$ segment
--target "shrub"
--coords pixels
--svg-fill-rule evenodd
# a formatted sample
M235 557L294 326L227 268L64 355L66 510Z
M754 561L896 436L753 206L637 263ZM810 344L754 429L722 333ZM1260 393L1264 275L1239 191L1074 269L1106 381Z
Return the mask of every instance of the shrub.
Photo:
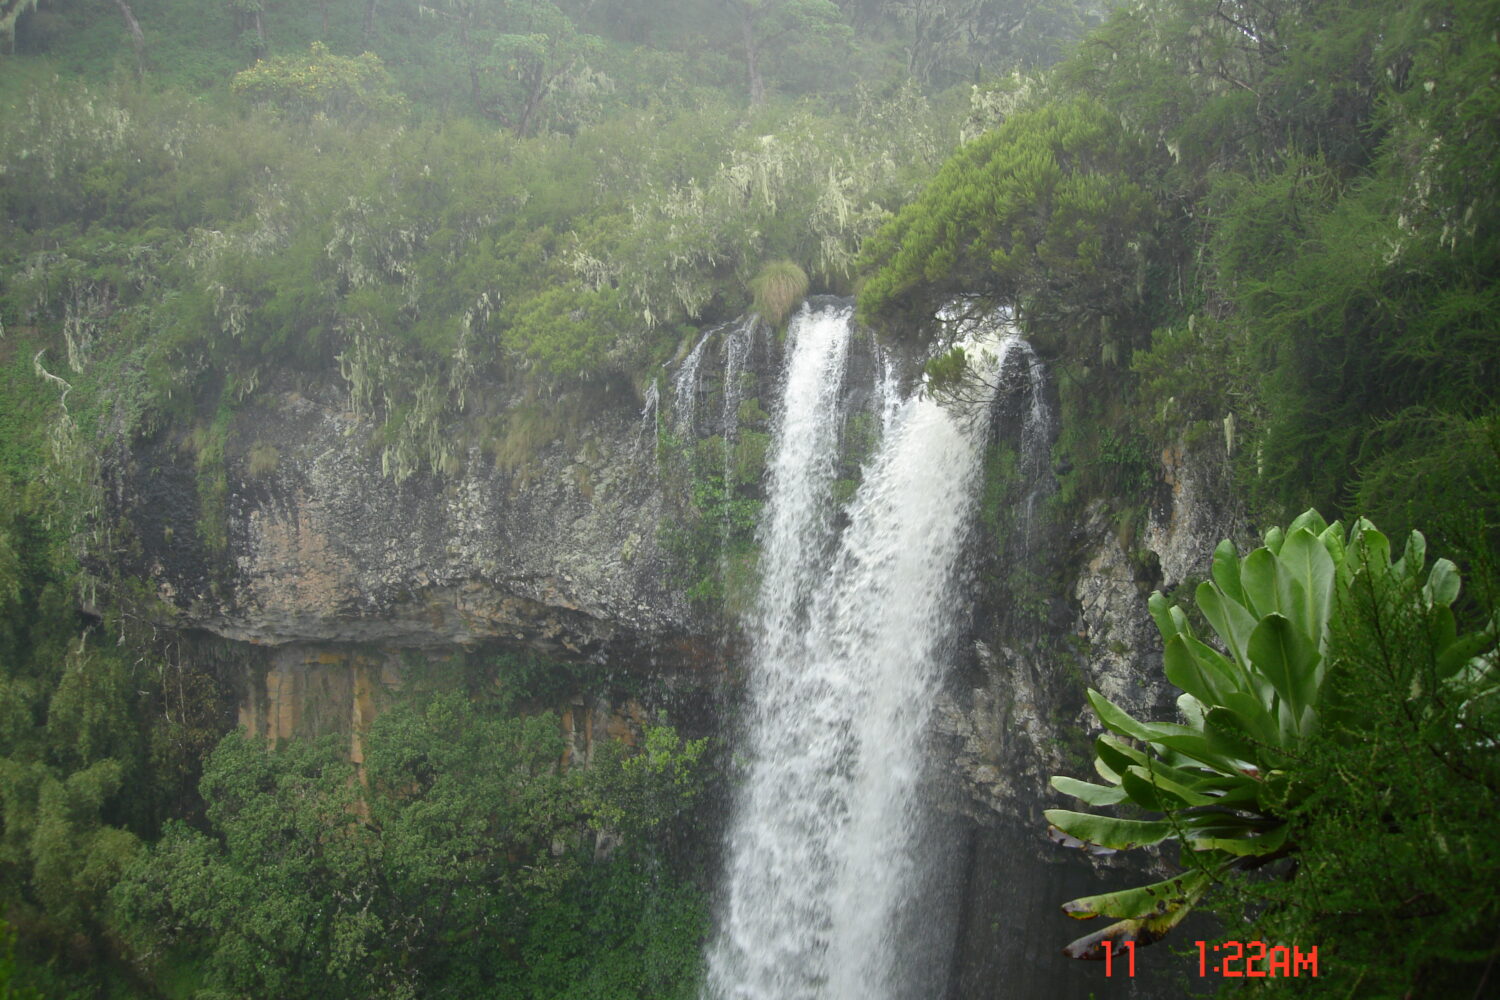
M1364 838L1366 848L1407 833L1376 811L1363 828L1329 827L1319 802L1332 778L1309 765L1352 739L1381 745L1393 716L1415 726L1404 752L1421 761L1429 749L1419 735L1435 724L1456 754L1442 769L1467 778L1469 794L1493 804L1497 788L1494 760L1465 776L1470 761L1494 746L1496 701L1500 696L1495 619L1476 631L1461 632L1452 607L1461 586L1454 564L1439 558L1425 574L1425 539L1414 531L1401 558L1394 561L1387 538L1362 518L1348 532L1308 511L1283 530L1268 531L1264 545L1241 559L1227 540L1214 552L1212 580L1198 587L1195 601L1223 647L1218 649L1197 638L1185 612L1155 593L1149 607L1164 640L1165 675L1185 693L1177 700L1186 724L1141 723L1092 689L1088 698L1109 732L1097 739L1095 767L1105 785L1054 776L1053 786L1093 806L1130 805L1155 815L1144 820L1062 810L1046 811L1056 839L1120 850L1177 840L1186 873L1155 885L1073 900L1063 909L1079 920L1110 916L1117 921L1068 945L1072 957L1101 958L1106 941L1150 943L1168 933L1214 883L1291 856L1336 857L1349 836ZM1386 773L1368 774L1369 764L1391 756L1413 763L1388 747L1339 779L1385 786L1376 803L1415 791L1391 787ZM1493 870L1495 850L1465 842ZM1454 940L1446 957L1483 955ZM1448 818L1426 815L1432 835L1440 838ZM1376 908L1406 906L1397 898L1380 898ZM1337 935L1339 924L1331 919L1319 928Z
M791 312L806 297L810 284L808 276L800 266L789 260L776 260L765 264L750 284L753 295L753 307L767 322L778 326L784 322Z
M369 51L353 58L333 54L320 42L314 42L305 56L279 56L270 60L258 60L255 65L235 75L231 89L257 103L267 104L295 117L308 117L318 114L347 118L396 112L405 107L405 99L393 89L392 81L379 58Z

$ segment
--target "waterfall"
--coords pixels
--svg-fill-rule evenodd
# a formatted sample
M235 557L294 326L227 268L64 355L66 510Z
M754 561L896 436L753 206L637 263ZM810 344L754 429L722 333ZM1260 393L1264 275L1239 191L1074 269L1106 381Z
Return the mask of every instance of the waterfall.
M636 450L638 451L641 443L649 434L653 445L653 454L655 454L659 441L660 420L659 405L659 380L654 377L645 390L640 419L640 426L636 441Z
M699 371L705 347L715 331L709 330L702 334L696 344L684 359L673 381L673 430L680 438L687 439L694 434L697 398L699 389Z
M835 532L831 491L837 463L841 392L851 335L850 309L801 312L791 323L784 387L771 448L767 502L760 531L762 588L752 627L753 651L741 755L744 765L730 828L717 936L709 948L707 996L716 1000L887 1000L940 997L945 957L924 932L925 859L931 850L925 752L930 711L962 611L961 558L981 471L986 421L981 413L962 417L917 394L896 399L888 366L873 390L887 427L878 455L866 466L841 536ZM996 372L1017 339L993 345Z
M724 350L724 363L722 425L722 434L727 455L731 453L733 445L738 436L739 409L744 397L742 382L755 337L760 326L758 314L750 314L734 325L727 335Z

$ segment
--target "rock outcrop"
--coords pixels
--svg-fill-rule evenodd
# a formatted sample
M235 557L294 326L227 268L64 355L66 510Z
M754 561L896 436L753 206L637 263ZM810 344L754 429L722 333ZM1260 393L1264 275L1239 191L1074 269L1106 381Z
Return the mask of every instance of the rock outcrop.
M345 412L343 394L330 385L321 391L265 391L231 421L226 442L225 550L214 553L201 537L199 504L159 501L163 492L198 496L192 458L165 440L138 457L126 481L127 506L160 597L178 610L177 624L252 643L374 643L387 646L440 648L501 639L570 658L613 659L675 654L692 631L686 606L670 587L657 533L668 512L653 463L652 445L627 407L605 408L577 431L573 448L547 441L523 469L505 470L484 456L477 442L456 475L417 474L399 483L382 474L373 425ZM274 467L252 470L252 454L274 454Z

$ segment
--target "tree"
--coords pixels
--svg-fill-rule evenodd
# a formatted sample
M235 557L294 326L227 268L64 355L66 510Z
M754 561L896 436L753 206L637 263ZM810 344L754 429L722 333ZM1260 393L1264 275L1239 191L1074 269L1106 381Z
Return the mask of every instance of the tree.
M687 815L703 784L698 765L705 743L682 741L667 727L651 727L639 752L610 746L587 768L561 768L565 745L555 716L509 717L481 707L453 692L391 708L364 738L362 767L349 763L342 741L292 742L278 748L233 733L214 751L201 784L213 837L173 822L153 850L131 869L112 897L140 955L170 950L201 956L209 987L243 995L288 997L533 996L579 995L570 988L597 963L637 982L639 990L616 983L603 997L661 996L642 960L651 955L680 966L684 944L695 957L703 926L702 901L696 888L662 866L652 844ZM661 885L664 911L677 923L672 941L641 942L634 923L659 911L649 899L654 884ZM569 899L591 885L601 890L600 910ZM680 973L672 988L680 994L689 983ZM579 941L579 923L594 935Z
M944 164L920 198L905 207L863 246L858 267L870 275L859 296L860 314L869 320L910 311L930 316L940 303L959 295L981 295L1058 334L1076 332L1097 336L1102 324L1139 312L1156 209L1139 179L1151 164L1146 148L1105 107L1087 100L1068 100L1013 114L999 127L963 147Z
M1422 640L1391 666L1402 672L1397 698L1414 699L1424 691L1431 707L1448 704L1443 727L1459 726L1470 749L1483 754L1494 737L1500 673L1495 654L1497 619L1474 631L1460 632L1453 607L1460 591L1457 570L1446 558L1426 569L1424 536L1413 531L1401 558L1393 560L1388 540L1367 521L1357 521L1348 532L1308 511L1287 528L1268 531L1264 545L1241 559L1227 540L1214 553L1212 580L1198 586L1195 602L1223 648L1200 641L1184 611L1153 594L1150 611L1165 641L1164 665L1167 678L1184 691L1177 701L1185 723L1141 723L1092 690L1088 699L1109 732L1097 739L1095 767L1104 785L1055 776L1052 786L1094 807L1128 805L1158 816L1144 820L1054 809L1045 812L1057 840L1115 850L1177 841L1186 872L1154 885L1070 901L1063 909L1076 919L1115 918L1115 922L1070 944L1065 952L1079 958L1101 958L1106 941L1153 943L1178 924L1213 884L1307 850L1299 811L1320 789L1306 768L1307 750L1324 731L1341 740L1379 720L1351 685L1330 689L1330 674L1374 671L1381 665L1361 660L1395 622L1405 621Z
M1067 44L1078 38L1090 21L1089 4L1055 0L887 0L882 6L899 27L906 52L907 73L930 86L938 86L1025 66L1043 66L1055 60Z
M247 41L249 49L257 56L263 55L267 49L267 41L263 16L265 8L263 0L225 0L228 8L233 16L236 28Z
M441 19L455 31L468 80L471 100L476 109L500 122L517 135L533 135L542 128L545 108L557 104L571 81L578 91L600 86L603 79L587 70L588 57L599 50L600 39L578 31L573 21L551 0L433 0L432 5L420 5L422 13Z
M230 89L257 103L269 105L298 118L319 114L342 118L385 114L401 110L406 102L394 89L391 79L378 57L368 52L354 58L335 55L321 42L313 42L307 54L299 56L280 56L267 60L257 60L255 65L235 75Z
M840 10L829 0L726 0L726 6L733 16L737 39L745 62L750 106L756 107L765 103L766 91L763 65L768 53L801 34L831 37L848 28L843 23Z

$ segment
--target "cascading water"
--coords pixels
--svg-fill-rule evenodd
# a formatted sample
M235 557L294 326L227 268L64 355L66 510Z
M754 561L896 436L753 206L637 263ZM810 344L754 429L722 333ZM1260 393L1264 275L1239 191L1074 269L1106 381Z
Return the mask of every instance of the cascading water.
M736 324L727 334L724 349L724 363L722 433L727 455L738 437L739 410L744 397L742 379L761 322L756 314L750 314Z
M640 418L640 427L637 435L636 446L638 451L642 441L648 438L652 441L654 453L659 440L660 410L659 381L654 378L646 388Z
M697 343L683 360L673 382L673 431L683 438L691 436L694 430L699 382L699 371L705 347L715 332L711 330L702 334Z
M918 394L883 409L888 427L878 455L866 468L841 537L835 534L832 490L837 464L840 393L851 334L851 310L803 311L792 323L784 389L769 464L768 500L761 528L762 591L752 629L754 645L743 748L744 770L731 823L718 936L709 949L708 996L716 1000L878 1000L941 996L945 963L922 930L924 910L906 905L929 880L922 861L930 852L925 750L930 711L962 605L960 564L982 463L986 420L959 416ZM999 343L996 371L1015 338Z

